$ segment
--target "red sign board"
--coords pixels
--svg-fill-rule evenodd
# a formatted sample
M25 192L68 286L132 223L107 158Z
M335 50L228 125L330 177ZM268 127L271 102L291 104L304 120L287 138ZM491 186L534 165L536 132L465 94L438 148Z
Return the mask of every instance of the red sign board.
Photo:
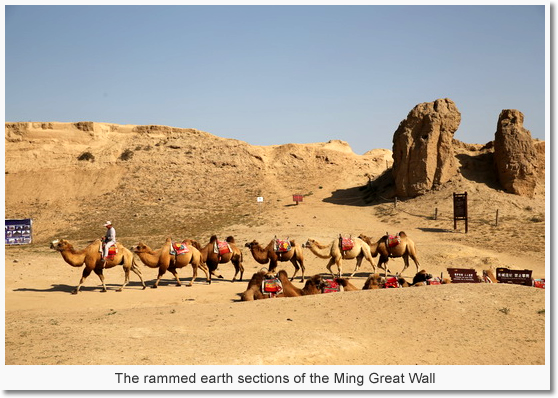
M298 194L294 194L296 195L293 195L293 201L297 203L298 205L298 203L303 201L303 195Z

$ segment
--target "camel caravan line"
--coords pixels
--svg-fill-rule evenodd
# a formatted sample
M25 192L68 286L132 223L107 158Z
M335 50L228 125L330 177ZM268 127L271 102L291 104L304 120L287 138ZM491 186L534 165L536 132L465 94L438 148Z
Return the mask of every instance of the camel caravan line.
M151 287L156 289L167 271L173 275L177 286L182 286L177 270L192 266L192 277L187 286L193 286L199 268L205 273L207 285L212 282L212 277L224 278L216 273L220 264L232 263L236 271L231 282L242 280L244 271L242 252L235 242L234 237L230 236L223 241L213 235L205 246L192 239L177 241L167 238L160 248L153 249L141 242L129 249L117 243L114 252L109 252L106 262L102 257L101 240L96 240L84 249L76 250L66 239L56 240L51 243L51 249L59 251L66 262L75 267L85 266L82 276L73 293L77 294L86 279L92 271L99 276L103 287L102 292L107 291L104 281L103 269L122 265L125 272L125 281L117 291L121 291L129 282L130 270L139 277L144 290L146 286L141 271L134 258L134 252L146 267L158 270L156 279ZM390 257L403 257L405 264L403 271L408 267L408 256L413 259L418 269L419 265L414 243L403 231L395 236L386 235L376 242L361 234L358 238L341 237L325 245L310 237L303 246L291 239L279 239L275 237L264 247L254 240L245 244L256 262L263 265L269 264L268 274L275 274L278 262L292 262L295 271L288 282L292 282L300 271L300 283L305 281L305 270L303 248L308 248L317 257L329 260L326 268L333 278L328 291L352 290L349 281L342 278L342 261L356 259L356 266L350 277L358 271L364 258L370 263L375 275L376 269L373 258L380 255L378 266L384 270L384 276L390 271L386 264ZM325 279L318 281L312 277L319 290L324 290ZM287 289L280 294L288 296L292 290L287 283ZM301 291L315 291L306 285ZM334 263L337 268L337 275L331 270ZM286 273L280 277L286 277Z

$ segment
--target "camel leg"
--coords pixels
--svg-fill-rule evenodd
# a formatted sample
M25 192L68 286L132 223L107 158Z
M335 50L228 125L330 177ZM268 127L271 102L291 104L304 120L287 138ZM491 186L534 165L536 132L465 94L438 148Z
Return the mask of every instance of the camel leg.
M98 276L101 281L103 287L102 292L107 292L107 289L104 281L103 268L95 268L94 271Z
M231 260L235 268L235 274L232 280L232 282L236 281L237 274L240 272L240 276L239 280L242 281L243 276L244 268L241 262L240 263L240 259L235 259L237 260Z
M115 291L120 292L121 292L125 286L129 283L130 269L128 268L124 268L125 278L124 282L122 286Z
M387 267L388 260L389 262L389 257L387 257L380 255L380 258L378 262L378 268L380 268L384 270L386 277L388 272L392 272Z
M196 264L192 264L193 274L192 273L192 278L189 284L185 286L193 286L194 282L197 277L197 270L198 266Z
M85 280L90 274L92 270L92 269L85 267L82 273L82 276L77 287L72 291L72 294L76 294L80 292L79 291Z
M131 269L140 279L142 285L144 290L146 287L146 285L143 278L141 270L138 266L135 260L136 259L132 259L132 265Z
M401 273L402 274L409 266L409 258L408 254L405 254L401 257L403 257L404 263L404 267ZM417 268L418 270L418 265Z
M361 253L360 255L356 257L356 264L355 268L353 272L350 276L352 278L357 271L360 267L364 257L365 256Z
M409 254L412 259L414 262L416 266L417 272L418 274L419 270L420 265L418 260L415 254Z
M209 272L207 267L205 263L200 263L199 266L204 272L206 276L206 283L209 284L211 283L211 275Z
M298 272L300 267L299 266L295 258L294 257L290 260L291 262L295 268L295 270L290 280L291 281L293 281L295 279L296 275ZM303 280L302 278L301 281Z
M177 285L175 286L179 287L181 286L181 282L179 278L178 273L177 274L176 268L169 268L168 270L175 278L177 282Z
M165 273L167 269L163 266L162 265L159 269L158 275L156 280L154 284L153 286L152 284L152 288L158 288L158 285L162 277Z
M277 266L277 260L271 259L270 260L270 265L269 272L274 272Z
M301 278L301 282L304 282L304 276L305 270L304 261L302 258L298 260L301 270L302 273Z
M365 253L364 255L369 263L370 263L373 269L373 272L376 273L376 264L375 266L374 261L370 253Z
M335 277L334 273L333 273L331 268L334 263L336 263L336 260L332 257L331 257L326 266L327 269L332 276Z

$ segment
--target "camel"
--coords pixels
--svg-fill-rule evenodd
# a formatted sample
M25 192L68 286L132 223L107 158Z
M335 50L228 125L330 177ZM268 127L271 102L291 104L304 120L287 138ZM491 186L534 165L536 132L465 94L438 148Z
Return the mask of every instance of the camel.
M224 254L216 253L214 249L217 242L217 235L212 235L209 242L205 247L201 247L201 244L195 240L187 240L184 242L189 242L201 252L201 261L206 265L209 270L210 274L208 283L211 283L211 275L215 276L219 278L223 278L223 275L216 275L215 272L219 264L225 264L229 262L232 262L235 268L235 273L232 282L234 282L239 272L240 272L239 280L242 281L244 269L242 262L243 262L243 255L240 249L236 246L234 238L230 236L226 238L226 241L229 245L232 251Z
M125 273L125 280L122 286L115 291L120 292L129 283L130 270L139 276L144 290L146 286L142 276L141 270L136 263L132 253L119 243L116 244L118 252L112 260L107 259L105 264L100 251L101 240L97 239L84 249L80 250L76 250L68 240L60 239L51 242L50 248L60 252L64 260L73 267L80 267L85 264L85 267L78 285L72 292L72 294L77 294L86 279L93 271L100 279L103 287L101 292L106 292L107 290L104 280L103 269L122 265Z
M433 283L429 280L433 278L433 275L428 273L424 270L421 270L414 276L412 284L409 285L412 286L416 287L421 286L425 286ZM447 284L451 283L451 279L447 278L442 278L442 276L439 280L439 283L443 284Z
M388 235L386 234L376 242L372 242L372 239L362 234L358 237L369 245L373 257L380 256L378 263L378 266L387 265L389 258L402 257L404 261L404 267L400 274L402 274L409 266L409 257L412 258L416 266L416 271L419 272L419 267L420 265L417 257L415 243L407 236L405 232L401 231L399 234L400 242L397 246L389 247L387 243Z
M355 259L357 260L355 269L350 276L352 278L359 268L364 258L368 260L372 266L375 272L376 268L371 253L369 245L359 238L353 238L354 245L352 249L348 250L341 250L339 239L336 239L328 245L321 245L318 241L309 238L303 247L309 248L318 258L330 259L326 267L331 274L335 277L331 269L333 264L337 264L338 273L337 277L342 277L342 260Z
M365 282L363 287L362 290L369 290L378 289L382 288L383 285L385 285L385 278L381 277L381 275L377 273L374 273L370 275L369 276Z
M284 252L275 252L275 238L264 248L255 240L244 245L249 248L255 260L260 264L265 264L270 263L269 272L274 272L278 262L282 262L291 261L295 268L295 270L290 280L293 281L300 269L302 270L301 279L302 283L304 280L304 274L305 270L302 247L293 240L289 240L291 246L291 250Z
M172 239L168 237L161 249L154 250L141 242L131 250L138 255L143 264L151 268L158 268L158 275L156 281L151 287L156 289L162 277L167 270L174 276L177 282L177 286L181 286L181 282L178 276L176 269L185 267L190 263L193 269L193 273L191 281L188 286L192 286L197 276L197 270L199 266L206 275L208 284L210 279L207 267L201 261L201 253L193 246L186 243L188 252L179 255L171 254Z
M300 289L293 285L289 279L286 271L281 270L276 276L281 281L283 291L275 296L276 298L285 297L298 297L306 295L320 294L321 292L319 288L321 277L320 275L316 275L306 281L304 288ZM262 284L265 278L275 277L274 274L265 269L263 269L254 274L249 282L246 290L240 295L242 301L250 301L270 298L270 296L262 292Z
M360 290L350 282L348 278L335 278L335 280L338 284L342 286L342 291L356 291Z

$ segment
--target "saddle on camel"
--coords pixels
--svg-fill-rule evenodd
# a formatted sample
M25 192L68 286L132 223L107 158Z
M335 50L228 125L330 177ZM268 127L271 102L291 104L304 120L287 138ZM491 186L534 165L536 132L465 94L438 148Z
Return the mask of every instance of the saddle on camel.
M348 251L353 249L354 245L354 241L351 236L347 237L343 237L340 233L339 238L339 246L342 252Z
M278 239L275 235L274 240L274 251L279 254L280 253L284 253L289 252L292 248L291 242L290 242L289 238L288 238L284 240Z
M274 274L266 274L262 282L261 290L263 295L269 298L274 298L283 292L283 286L281 280Z
M232 249L229 243L229 242L216 239L214 243L214 252L215 254L224 255L232 252Z

